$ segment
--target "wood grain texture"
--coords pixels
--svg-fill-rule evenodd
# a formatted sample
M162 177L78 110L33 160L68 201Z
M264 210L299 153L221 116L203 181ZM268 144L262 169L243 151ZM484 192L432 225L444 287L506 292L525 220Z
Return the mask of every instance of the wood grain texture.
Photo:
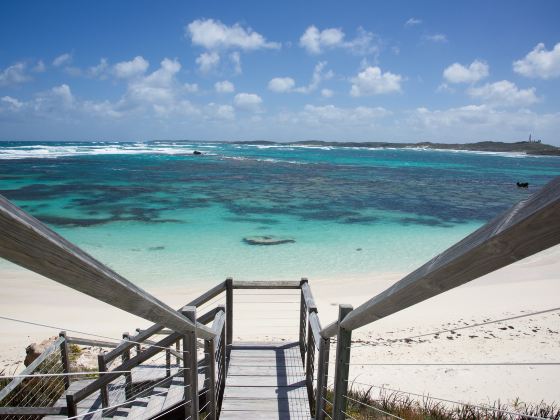
M344 319L341 327L353 330L454 288L560 243L560 177L557 177L529 198L521 201L508 210L402 279L386 290L358 307ZM333 336L333 329L323 329L323 336Z
M227 378L220 419L251 419L255 418L276 419L310 419L309 402L307 396L304 372L299 350L299 343L276 344L272 343L235 343L231 348L231 358Z
M0 256L12 262L76 290L130 313L180 332L189 332L199 328L198 335L203 338L210 338L211 334L205 326L201 325L196 327L179 313L98 261L81 249L54 232L45 225L10 202L4 197L0 195L0 230L3 234L0 238Z
M300 289L300 281L244 281L234 280L232 283L233 289Z

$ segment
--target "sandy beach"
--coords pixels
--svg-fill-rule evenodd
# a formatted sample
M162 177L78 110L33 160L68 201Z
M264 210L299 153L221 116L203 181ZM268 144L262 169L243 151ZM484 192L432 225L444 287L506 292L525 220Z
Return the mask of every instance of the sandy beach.
M560 311L477 327L460 329L475 324L558 307L560 262L560 245L353 332L351 377L356 387L363 383L455 400L483 403L512 400L518 397L525 402L560 402L557 379L560 374L560 365L515 365L515 363L560 362ZM57 327L49 328L0 319L0 369L8 373L21 370L26 345L57 334L60 329L67 329L69 335L80 336L81 331L117 340L125 330L131 332L150 323L60 285L54 282L14 266L0 272L0 315ZM298 340L299 294L295 291L261 292L257 291L237 291L234 302L234 340ZM402 277L404 273L382 273L367 278L309 279L317 303L322 324L326 325L336 318L338 303L349 303L355 306L372 297ZM175 287L146 289L173 307L180 307L206 289L201 287L191 289ZM200 313L224 300L220 297L200 308ZM428 335L404 340L424 333Z

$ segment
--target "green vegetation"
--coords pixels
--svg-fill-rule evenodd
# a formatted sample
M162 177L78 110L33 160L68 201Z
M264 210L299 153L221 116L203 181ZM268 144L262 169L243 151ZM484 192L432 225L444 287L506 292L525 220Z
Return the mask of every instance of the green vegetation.
M497 420L517 420L528 419L532 417L539 417L560 420L560 407L554 404L547 404L543 402L539 404L528 404L518 401L508 404L496 402L487 409L471 405L457 405L438 401L427 396L420 400L412 398L406 394L397 392L389 392L382 389L376 399L371 393L373 388L368 389L350 390L348 394L348 406L346 411L348 418L357 420L390 419L398 417L408 420L484 420L488 419ZM328 389L327 396L328 401L333 401L333 391ZM326 411L331 417L332 413L332 406L326 402ZM517 413L521 415L507 414L506 412Z

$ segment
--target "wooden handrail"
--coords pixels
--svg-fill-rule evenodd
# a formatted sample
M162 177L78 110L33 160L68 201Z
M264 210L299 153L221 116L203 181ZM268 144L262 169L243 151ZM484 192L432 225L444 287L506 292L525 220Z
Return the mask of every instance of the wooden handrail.
M500 215L373 298L361 305L346 316L340 325L343 329L352 330L387 316L487 274L560 243L560 177L556 177L535 194L513 206L507 211ZM325 327L320 334L324 337L331 337L337 332L336 323Z
M69 335L66 339L68 344L73 344L85 346L104 347L113 348L117 347L118 343L99 340L95 340L78 337L69 337Z
M317 307L315 302L309 285L307 281L303 282L301 282L301 289L308 312L315 312L317 311Z
M232 285L233 289L300 289L300 281L243 281L233 280Z
M156 323L160 323L175 331L187 333L199 328L198 335L202 338L211 338L211 332L204 326L195 326L183 316L161 301L127 280L95 259L78 247L57 234L41 222L14 205L4 197L0 195L0 230L2 234L0 241L0 256L14 263L132 314Z
M130 341L126 340L122 342L113 350L104 355L105 359L107 363L120 356L125 351L134 347L138 342L142 342L163 330L164 326L161 324L155 324L144 330L141 331L137 334L129 338ZM200 306L226 290L226 282L222 282L220 283L193 300L186 305L188 306ZM177 309L178 312L182 307ZM198 322L201 322L200 317ZM202 322L204 324L207 322Z

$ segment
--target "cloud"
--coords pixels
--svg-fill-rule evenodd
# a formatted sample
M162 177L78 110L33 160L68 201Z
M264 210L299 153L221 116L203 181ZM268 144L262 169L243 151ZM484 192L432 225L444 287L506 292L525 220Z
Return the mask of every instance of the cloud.
M141 56L137 56L132 59L133 60L120 62L114 65L113 72L116 77L126 79L139 76L144 74L147 70L149 66L149 62Z
M334 92L332 90L328 89L322 89L321 91L321 95L325 98L331 98L334 94Z
M555 78L560 76L560 41L550 51L546 50L544 43L537 44L532 51L527 54L523 59L515 61L513 64L513 70L517 73L527 77L547 79Z
M72 57L70 53L65 53L53 59L52 65L56 67L60 67L64 65L70 64L72 60Z
M204 52L198 56L195 62L199 66L199 70L203 73L207 73L216 68L220 61L220 57L218 53L214 52Z
M316 90L323 81L332 78L335 74L330 70L325 72L325 68L328 63L325 61L320 61L315 66L310 83L306 86L295 87L295 79L288 77L277 77L270 80L268 84L268 89L275 92L280 93L296 92L299 93L310 93Z
M411 17L405 22L404 26L406 27L410 27L414 26L419 25L422 23L422 20L417 18Z
M26 73L26 64L22 62L19 62L15 64L8 67L0 72L0 86L7 86L19 84L32 80Z
M103 79L107 78L107 72L109 69L109 64L107 59L105 58L101 58L99 64L95 66L89 67L87 73L89 77Z
M439 33L437 34L428 34L423 36L422 38L423 40L435 43L447 43L448 41L447 36L444 34Z
M216 82L214 85L215 89L216 92L221 93L231 93L235 91L235 87L234 84L227 80L223 80L225 81Z
M351 79L352 85L350 92L351 96L355 97L391 93L401 91L401 83L403 80L403 76L387 72L383 73L379 67L372 67L370 66L365 69L355 77Z
M236 51L232 52L229 56L230 60L234 67L234 73L236 74L240 74L242 73L240 53Z
M392 114L384 108L380 107L361 107L348 108L338 107L332 104L321 106L307 104L301 112L297 115L295 123L302 122L309 126L321 127L325 125L338 128L349 126L355 127L356 125L365 126L371 126L375 125L377 120Z
M300 47L304 48L308 53L315 54L320 54L329 49L341 48L350 51L359 55L365 55L379 52L379 47L374 41L377 39L373 33L365 31L363 28L359 27L357 31L357 35L352 41L345 41L345 33L339 28L327 28L323 30L319 30L315 25L310 25L300 38L299 43Z
M221 104L209 103L206 107L206 119L217 119L222 120L231 121L235 120L235 110L233 106L225 104Z
M473 83L485 78L489 75L489 65L483 61L475 60L467 67L459 63L454 63L445 69L442 76L450 83Z
M280 93L284 93L292 91L295 86L295 82L293 78L287 77L277 77L270 80L268 84L268 89L274 92Z
M239 109L248 111L257 112L261 109L262 100L260 96L256 94L248 93L240 93L234 96L234 105Z
M480 87L471 87L467 92L469 96L482 100L483 102L491 105L504 106L526 106L531 105L539 101L534 88L524 89L520 89L513 83L507 80L503 80L490 84L486 84Z
M37 73L41 73L46 71L46 66L42 60L39 60L35 66L36 67L33 67L32 71Z
M0 102L7 105L9 107L13 110L18 110L24 106L22 102L17 99L10 96L5 96L1 98L0 97Z
M194 93L198 92L199 89L198 84L194 83L185 83L183 86L185 92L190 93Z
M551 136L552 140L560 128L560 113L539 114L526 110L509 111L496 109L488 105L469 105L461 107L439 110L431 110L424 107L418 108L411 113L406 123L411 129L416 131L417 135L428 136L434 140L442 139L460 141L470 141L488 139L518 139L525 138L528 132L538 133L542 137Z
M185 27L185 35L191 39L193 45L201 46L209 50L226 49L256 50L263 49L275 49L280 48L280 43L268 42L265 37L249 28L243 28L238 22L231 26L227 26L218 20L210 19L196 19Z

